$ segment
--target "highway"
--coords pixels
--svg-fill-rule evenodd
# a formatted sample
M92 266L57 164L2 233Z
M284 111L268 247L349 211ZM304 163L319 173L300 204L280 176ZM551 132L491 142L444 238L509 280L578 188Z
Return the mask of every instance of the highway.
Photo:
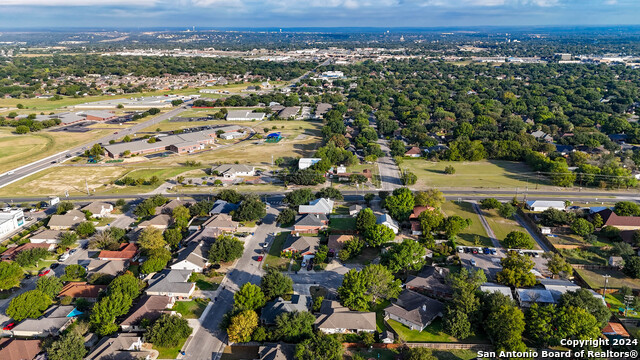
M42 159L12 170L0 175L0 188L8 185L23 178L53 166L65 160L68 155L75 155L81 153L90 148L95 144L108 144L110 140L116 140L128 134L134 134L139 131L150 126L178 115L187 109L191 101L183 103L180 107L173 109L168 112L157 115L146 121L139 123L127 128L108 135L76 147Z

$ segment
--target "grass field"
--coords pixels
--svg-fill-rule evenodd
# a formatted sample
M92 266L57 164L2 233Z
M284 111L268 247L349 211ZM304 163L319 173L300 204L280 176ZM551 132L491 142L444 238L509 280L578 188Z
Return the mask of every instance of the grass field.
M633 289L640 289L640 279L633 279L628 277L620 271L614 270L600 270L574 269L588 284L592 289L599 289L604 287L605 278L602 275L610 275L608 281L607 288L619 288L623 286L627 286Z
M354 218L330 218L330 220L329 225L331 229L342 230L354 230L356 225L356 219Z
M536 184L547 185L546 181L537 179L535 173L526 164L518 162L500 161L454 162L443 161L439 162L429 162L422 159L404 159L400 167L416 174L418 178L416 188L487 188L524 188L528 187L535 188ZM446 166L453 166L456 171L453 175L443 174Z
M489 210L483 210L486 219L498 240L503 241L510 232L514 231L527 232L518 222L512 219L507 219L499 215L495 209Z
M158 359L176 359L179 354L182 347L186 341L186 339L182 341L180 341L178 345L174 347L164 347L155 345L151 348L158 350L159 354Z
M226 346L221 356L220 360L236 360L255 359L259 358L258 352L259 350L259 346L239 346Z
M137 179L141 178L144 179L148 179L155 176L163 180L166 179L175 177L181 174L189 171L194 170L194 168L186 167L173 167L169 168L152 168L136 169L129 172L125 175Z
M605 298L606 302L610 304L610 308L611 312L615 314L619 314L621 308L623 309L625 308L624 299L622 295L618 294L607 294ZM634 309L630 306L626 317L632 319L640 319L640 315L638 312L640 309ZM620 316L624 318L624 312Z
M410 330L409 328L402 324L393 320L387 320L387 322L402 339L407 342L458 342L458 340L444 332L442 326L442 322L440 319L436 319L422 331ZM465 342L470 343L482 342L481 338L471 338L465 339Z
M559 249L560 253L564 256L567 261L572 264L595 265L606 265L608 261L608 258L597 253L586 249L582 249L578 248L576 249Z
M291 260L285 258L281 258L280 256L284 243L290 232L280 232L275 238L264 261L264 268L267 269L270 267L275 268L281 271L286 271Z
M448 216L457 215L463 218L472 220L472 225L468 228L458 234L458 238L457 243L460 245L467 245L469 246L474 245L474 240L477 235L480 241L483 246L493 246L491 240L487 235L482 225L478 216L474 210L472 204L467 202L459 202L447 201L442 207L443 212Z
M198 319L205 309L208 303L201 301L192 300L190 301L176 301L175 304L171 310L175 311L181 314L183 318L192 319Z

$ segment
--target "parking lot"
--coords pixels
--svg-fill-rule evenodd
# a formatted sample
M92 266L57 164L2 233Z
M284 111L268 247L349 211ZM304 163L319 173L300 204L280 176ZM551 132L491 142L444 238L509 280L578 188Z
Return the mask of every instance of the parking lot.
M499 260L506 257L506 250L499 248L465 247L458 247L458 248L458 254L461 261L461 265L468 269L480 269L484 270L488 280L495 280L495 276L502 268ZM530 258L534 263L534 271L537 277L545 277L549 276L547 265L547 259L543 258L541 251L532 251L522 250L522 253ZM488 249L490 253L486 253L484 249ZM476 253L472 252L475 248Z

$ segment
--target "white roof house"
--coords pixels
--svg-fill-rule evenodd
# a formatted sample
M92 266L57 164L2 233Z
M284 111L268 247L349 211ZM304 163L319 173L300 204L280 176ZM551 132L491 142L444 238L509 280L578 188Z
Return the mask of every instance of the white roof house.
M322 160L321 158L302 158L300 159L299 160L298 167L300 170L309 168L310 167L316 163Z
M377 220L376 222L377 224L381 224L389 228L396 234L398 233L400 229L399 225L390 215L385 213L377 216Z
M307 205L299 205L299 214L322 214L326 215L330 214L333 210L334 205L334 201L330 199L326 198L322 198L313 200Z
M227 112L226 121L251 121L255 120L259 121L264 119L266 113L255 113L251 110L231 110Z
M555 279L540 279L541 286L542 284L546 290L550 291L555 301L558 301L563 294L569 291L578 291L581 287L567 280Z
M533 201L527 201L526 204L527 208L535 212L541 212L552 208L558 210L565 210L565 201L556 201L536 200Z
M552 294L549 290L543 289L526 289L516 288L516 296L521 307L529 307L535 303L542 305L553 304L556 302Z
M485 283L480 286L480 290L484 292L493 293L500 293L510 298L510 299L514 299L510 287L494 283Z

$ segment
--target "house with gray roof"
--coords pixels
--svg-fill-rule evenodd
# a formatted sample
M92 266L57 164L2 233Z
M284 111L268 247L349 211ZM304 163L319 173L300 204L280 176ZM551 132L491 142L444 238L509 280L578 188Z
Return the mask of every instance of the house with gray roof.
M372 333L376 331L376 316L375 312L363 312L353 311L341 305L336 301L324 300L319 315L316 320L315 325L318 330L326 334L354 333L367 332Z
M389 214L385 213L381 214L376 217L376 223L379 224L383 225L387 227L393 231L395 235L396 234L400 231L400 227L397 221L392 218Z
M172 219L171 215L165 214L161 214L153 217L148 220L141 222L137 227L141 229L144 229L148 227L154 227L158 229L163 230L167 229L171 224L173 220Z
M320 243L320 237L302 236L296 236L290 233L283 246L282 250L283 252L294 253L298 254L304 258L313 257L318 248Z
M306 214L304 215L298 216L296 221L294 224L294 231L298 233L310 233L317 234L320 230L328 228L328 218L323 214Z
M533 289L527 289L515 288L516 298L518 302L521 307L527 308L536 303L540 305L547 305L556 303L552 294L549 290L532 288Z
M397 299L384 309L385 319L390 319L399 322L412 330L421 331L437 318L443 316L444 308L444 304L437 300L425 296L410 290L405 290L400 293Z
M29 239L31 243L39 243L56 244L60 242L60 238L64 232L59 230L55 230L43 229L43 230L33 233Z
M60 306L56 305L51 307L38 319L26 319L21 322L12 329L10 330L11 336L24 337L46 337L50 335L57 336L73 322L78 314L75 310L75 307L70 305L64 306Z
M179 298L187 298L191 296L195 290L195 283L188 281L193 271L191 270L184 270L164 269L153 277L149 282L149 286L145 292L148 295L169 296Z
M187 246L178 251L178 256L170 268L174 270L190 270L196 272L201 272L209 265L208 256L208 250L204 244L200 242L190 242Z
M425 266L416 276L412 275L407 278L406 287L408 289L416 291L431 297L447 299L451 298L453 294L453 288L447 283L446 278L450 272L448 268L433 266Z
M223 213L224 214L228 214L232 211L236 210L240 206L237 204L229 203L229 202L219 199L217 200L216 200L212 208L209 212L210 215Z
M333 210L334 205L334 201L330 199L326 198L321 198L310 201L308 205L300 205L298 212L300 214L320 214L329 215Z
M66 214L62 215L52 215L47 225L50 229L55 230L66 230L72 228L85 221L86 217L84 213L78 210L69 210Z
M101 202L96 201L89 204L80 209L83 211L88 211L96 218L101 218L111 214L114 208L112 204Z
M480 291L490 293L500 293L507 297L511 299L513 299L513 295L510 287L494 283L492 283L486 282L488 283L483 283L480 287Z
M115 359L120 360L141 360L139 359L150 360L152 357L152 353L150 350L143 348L143 342L141 337L137 334L125 333L118 333L117 335L103 338L89 354L83 359L88 360L111 360Z
M298 114L300 110L300 107L296 106L291 106L293 107L286 107L279 111L278 116L279 118L288 120L289 119L295 119Z
M92 274L97 273L106 275L115 276L114 277L124 272L127 267L129 263L128 260L110 260L92 259L87 262L85 261L79 264L84 266L87 271L87 274Z
M285 300L280 297L267 303L261 312L261 322L268 325L273 325L277 316L283 313L300 312L309 311L312 301L310 296L295 294L291 296L291 300Z
M573 292L582 288L580 286L570 281L561 279L540 279L539 281L542 286L551 293L555 301L558 302L563 294L570 291Z
M260 346L258 354L260 360L295 360L295 345L291 344L265 344L264 346Z
M216 173L225 178L233 179L238 176L255 176L255 167L247 165L239 164L225 164L223 165L215 166L211 168L212 174Z
M153 321L159 318L164 313L171 313L170 309L172 308L175 303L175 299L167 296L143 296L125 319L120 324L123 331L134 332L146 330L144 328L139 326L142 320L145 319L149 321Z

